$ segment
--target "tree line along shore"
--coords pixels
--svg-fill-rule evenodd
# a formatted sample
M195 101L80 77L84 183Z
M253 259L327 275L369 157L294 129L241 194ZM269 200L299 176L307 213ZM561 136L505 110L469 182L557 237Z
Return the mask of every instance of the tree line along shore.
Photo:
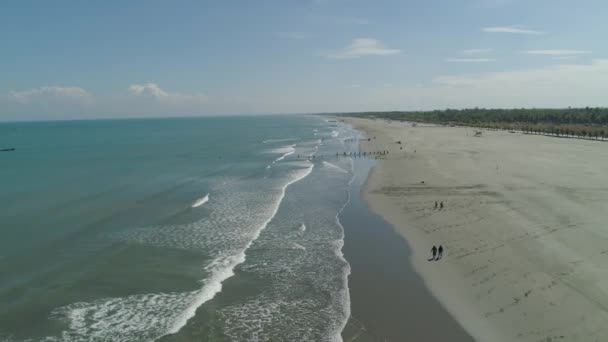
M597 108L587 107L583 108L545 109L485 109L481 108L463 109L452 109L428 111L406 111L372 112L342 113L340 115L355 117L385 119L447 125L457 125L499 130L520 131L527 134L536 134L585 139L606 140L608 136L608 108Z

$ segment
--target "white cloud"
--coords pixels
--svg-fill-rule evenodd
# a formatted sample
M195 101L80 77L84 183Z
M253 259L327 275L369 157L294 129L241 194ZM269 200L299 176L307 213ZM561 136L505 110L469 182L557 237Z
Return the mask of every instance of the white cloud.
M209 99L203 95L195 95L175 93L170 93L162 89L155 83L150 82L143 84L137 84L131 85L128 89L131 94L138 97L155 99L160 102L177 104L200 103L206 102Z
M280 32L276 33L277 36L281 38L288 39L299 40L311 38L313 36L310 34L305 32L301 32L292 31L288 32Z
M471 49L463 50L462 54L463 53L465 55L470 55L483 54L488 53L492 51L492 49L485 48L481 49L477 48L479 49Z
M352 41L351 44L343 49L325 54L325 57L331 59L345 59L358 58L364 56L382 56L399 54L402 52L398 49L387 48L381 41L371 38L357 38Z
M505 26L503 27L488 27L482 28L482 31L488 33L503 33L518 34L537 35L541 35L545 33L542 31L527 29L515 26Z
M487 58L449 58L445 60L446 62L455 63L484 63L497 61L495 59Z
M23 90L13 90L6 92L0 94L0 121L11 120L46 120L54 118L67 118L71 119L80 118L91 118L89 114L99 101L82 88L73 86L43 86L41 87Z
M135 84L130 86L129 89L130 92L135 95L149 95L153 97L160 98L165 98L169 96L169 94L160 88L157 84L153 83L147 83L145 84Z
M569 50L563 49L565 50L529 50L523 51L520 53L535 55L561 56L570 56L586 54L590 54L591 52L592 51L580 50Z
M359 84L348 84L350 85L345 85L344 88L347 89L354 89L363 87Z
M214 104L206 95L186 94L167 91L155 83L143 83L130 85L127 91L123 91L95 94L95 97L81 87L48 86L25 90L13 90L8 92L0 93L0 121L9 120L31 120L70 119L104 117L139 117L162 116L187 116L217 113L217 110L210 109Z
M7 95L8 99L20 103L24 104L44 102L74 102L87 103L93 100L87 91L79 87L46 86L43 87L19 91L9 91Z

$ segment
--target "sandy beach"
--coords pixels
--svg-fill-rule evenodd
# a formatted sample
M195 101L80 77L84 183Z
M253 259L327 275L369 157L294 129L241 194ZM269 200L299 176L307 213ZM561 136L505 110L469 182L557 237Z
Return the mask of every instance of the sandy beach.
M431 292L440 302L474 338L480 341L608 341L608 176L608 143L527 135L502 131L484 131L481 137L474 137L472 128L424 125L364 119L344 118L350 124L366 133L371 141L362 143L361 151L389 150L389 154L380 158L368 180L364 195L371 209L388 221L408 242L412 250L411 262ZM428 261L433 244L445 246L444 257L438 261ZM435 200L444 203L444 209L434 209Z

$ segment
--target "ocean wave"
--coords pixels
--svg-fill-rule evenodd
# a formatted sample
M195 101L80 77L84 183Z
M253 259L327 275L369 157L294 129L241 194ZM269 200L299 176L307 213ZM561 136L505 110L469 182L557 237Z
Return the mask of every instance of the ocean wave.
M118 342L139 341L153 341L171 328L171 322L178 318L179 309L189 303L197 296L198 292L188 292L187 293L143 294L117 298L101 299L87 303L83 302L71 304L54 310L51 314L51 318L68 321L68 329L64 330L59 337L48 337L42 340L47 342L64 341L114 341Z
M324 294L331 294L331 303L324 308L317 298L287 298L283 294L292 294L292 285L298 285L291 276L298 270L288 263L265 264L268 259L261 261L251 256L256 254L258 246L250 247L256 242L267 248L261 242L284 217L276 215L282 203L289 204L290 200L285 200L287 187L305 178L312 173L314 165L307 161L290 162L288 167L300 165L304 168L280 176L279 183L274 176L263 181L265 186L250 185L243 189L244 182L236 180L211 189L215 201L209 201L208 195L195 201L193 205L207 197L199 206L208 203L209 217L190 224L137 228L117 235L118 239L125 242L206 252L210 255L209 261L202 265L206 273L199 289L190 292L145 294L96 300L88 303L76 303L54 310L51 317L66 321L69 327L58 337L50 337L46 341L152 341L166 335L179 332L195 314L198 308L221 293L224 282L243 269L253 272L268 271L285 281L285 292L266 297L258 296L218 309L218 315L223 322L222 333L232 340L266 340L277 328L292 340L342 341L341 333L350 315L350 296L348 280L351 270L343 255L344 229L339 221L339 215L350 200L350 192L344 205L336 215L340 200L323 219L323 224L306 216L290 221L284 232L296 239L283 240L279 247L290 256L288 260L297 260L303 264L313 259L318 263L308 271L315 277L300 271L298 281L305 279L307 287L313 281L317 289ZM330 176L346 180L344 174L353 174L340 166L323 161L324 166L337 170ZM295 152L294 144L270 150L281 155L276 162ZM330 235L319 236L319 227L334 227L333 214L341 232L340 238L336 227ZM325 279L316 279L317 272L332 276L331 283ZM271 229L259 237L270 224ZM263 207L257 207L257 203L264 203ZM309 186L309 181L299 187ZM323 327L321 331L312 327ZM326 264L330 259L332 266ZM303 222L309 223L309 229Z
M231 255L221 260L217 260L210 266L213 270L211 278L215 278L213 282L214 285L212 289L216 291L204 291L204 294L209 293L212 295L204 295L197 298L180 316L176 321L173 327L169 330L167 334L175 333L179 331L187 322L191 318L195 315L196 309L207 301L213 298L217 293L221 291L223 281L234 275L234 268L246 260L246 251L259 236L276 215L282 201L285 196L286 190L290 185L303 179L309 175L312 171L314 164L310 164L309 168L302 171L296 175L281 188L281 193L272 213L268 219L257 229L249 242L235 255Z
M246 297L220 309L218 313L222 332L235 341L297 340L324 341L341 341L340 333L350 315L350 299L346 281L351 267L341 255L344 236L343 229L337 222L337 214L347 198L342 190L350 177L344 174L332 172L330 180L324 172L316 172L307 182L298 184L288 196L277 217L251 247L253 257L241 265L236 272L238 277L265 279L264 286L252 290ZM328 191L327 202L317 200L315 194L324 189Z
M270 139L264 140L261 142L265 144L279 142L293 141L300 140L297 138L286 138L282 139Z
M303 179L311 173L314 165L306 162L306 167L288 173L283 184L277 189L275 195L261 195L257 186L250 184L250 188L241 193L222 194L221 190L216 191L210 209L212 213L209 218L192 224L142 228L125 232L116 236L120 241L197 251L206 250L212 257L211 262L204 266L207 276L203 279L201 288L191 292L142 294L124 297L101 299L85 303L76 303L54 310L50 317L68 322L68 329L64 330L59 337L48 337L46 341L131 341L135 340L152 341L166 335L176 333L195 315L197 308L213 298L222 290L222 282L233 276L235 267L246 260L246 252L276 215L290 185ZM256 202L270 204L265 211L257 208L246 209ZM223 195L229 198L220 208ZM228 185L238 187L241 183L236 182ZM250 229L253 221L256 228Z
M301 250L306 251L306 247L303 246L294 242L293 245L296 249L300 249Z
M338 166L329 162L325 161L322 161L323 165L339 172L348 174L349 172Z
M286 157L295 153L295 150L292 150L294 151L290 151L285 153L284 154L273 161L273 164L282 160L286 158Z
M206 194L205 196L196 200L191 206L193 208L199 207L200 206L208 202L209 200L209 194Z
M271 149L267 151L267 153L282 154L283 154L291 152L295 152L295 144L291 144L293 145L289 145Z

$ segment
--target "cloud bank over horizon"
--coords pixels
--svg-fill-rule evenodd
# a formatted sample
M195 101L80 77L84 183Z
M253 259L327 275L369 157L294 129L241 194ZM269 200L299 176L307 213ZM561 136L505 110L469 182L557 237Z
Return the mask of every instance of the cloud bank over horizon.
M231 103L230 99L217 99L201 95L182 94L165 90L155 83L133 84L125 90L110 94L93 94L80 87L51 86L25 90L12 90L0 97L0 102L4 108L7 104L17 114L36 108L49 112L56 108L69 114L83 113L89 117L151 117L235 114L334 112L400 110L429 110L447 108L495 107L500 108L541 107L553 108L573 106L603 106L604 86L608 76L608 59L595 59L590 64L562 63L544 67L522 69L511 71L474 73L466 75L442 75L435 77L428 83L405 87L388 84L365 86L358 84L344 85L333 94L318 92L312 95L318 102L302 101L300 97L290 94L279 96L269 93L247 99L235 99L251 110L245 111L222 111L222 104ZM27 119L17 115L8 118L12 120ZM295 111L290 109L294 105L305 110ZM348 100L348 106L343 105Z

